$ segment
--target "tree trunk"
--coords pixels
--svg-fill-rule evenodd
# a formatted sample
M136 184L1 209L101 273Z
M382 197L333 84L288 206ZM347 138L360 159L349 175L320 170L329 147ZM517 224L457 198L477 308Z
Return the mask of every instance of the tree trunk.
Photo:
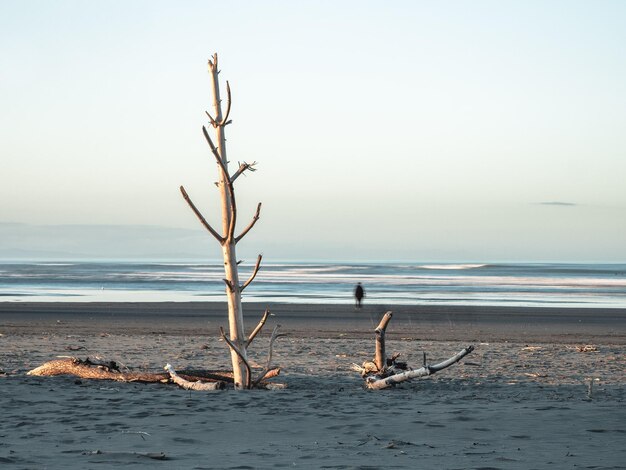
M256 162L240 162L237 170L231 175L228 165L224 127L230 123L231 96L229 83L226 81L227 103L226 113L222 113L219 81L218 56L214 54L208 65L212 85L214 117L208 112L209 121L215 132L217 146L213 141L206 127L202 128L204 136L218 165L219 179L217 185L220 191L222 206L222 235L217 232L207 221L192 201L182 185L180 188L182 195L202 224L221 245L224 262L225 278L228 312L229 331L227 336L222 332L222 336L230 349L235 388L240 389L250 388L252 384L250 367L247 357L247 347L264 324L269 314L268 310L248 340L245 336L244 321L241 297L243 291L254 279L260 268L262 255L259 255L251 276L240 285L238 271L238 262L236 254L236 245L254 226L260 217L261 203L257 205L256 212L248 226L236 237L235 232L237 217L237 206L235 198L234 181L247 171L255 171Z
M243 362L247 358L247 354L241 297L241 291L237 266L236 243L231 226L235 223L236 207L233 203L234 196L228 172L228 164L225 140L224 125L216 125L215 130L217 139L217 150L223 165L218 165L220 178L219 187L222 204L222 223L224 238L222 246L225 274L228 309L229 335L231 342L239 349L239 354L231 348L230 352L234 378L235 388L248 388L249 384ZM223 122L219 84L217 57L215 55L213 60L208 62L212 86L214 103L215 122L219 123Z

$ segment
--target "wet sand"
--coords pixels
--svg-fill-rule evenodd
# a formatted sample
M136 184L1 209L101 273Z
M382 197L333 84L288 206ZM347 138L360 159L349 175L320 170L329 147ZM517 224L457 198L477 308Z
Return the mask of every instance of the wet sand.
M392 311L394 316L388 334L426 340L489 341L591 342L595 341L626 345L626 309L579 308L575 309L512 307L422 306L365 305L360 311L351 306L331 304L271 304L270 309L274 320L293 336L333 338L340 334L355 337L370 337L383 312ZM133 333L204 334L215 335L220 326L226 326L226 305L222 303L185 302L136 303L42 303L0 302L0 323L5 332L32 334L44 332L53 333L84 332ZM259 303L244 303L247 329L254 326L267 306Z
M115 360L127 368L157 371L168 361L178 368L228 368L228 351L216 336L219 325L226 326L224 305L203 303L115 304L45 303L0 303L0 409L0 462L3 468L60 469L114 468L354 468L623 468L626 461L626 357L626 314L625 310L372 306L357 311L346 305L271 305L274 315L250 350L252 365L264 365L271 328L278 322L289 336L277 340L273 361L284 368L278 380L289 385L284 391L246 391L188 392L172 386L78 380L71 377L29 377L24 372L60 355ZM477 348L464 361L440 373L388 391L364 391L360 378L349 366L373 357L373 327L386 309L395 312L388 329L388 352L398 351L410 365L421 367L424 351L430 363L447 358L471 343ZM266 305L246 304L247 329L253 327ZM595 352L579 352L580 345L594 344Z

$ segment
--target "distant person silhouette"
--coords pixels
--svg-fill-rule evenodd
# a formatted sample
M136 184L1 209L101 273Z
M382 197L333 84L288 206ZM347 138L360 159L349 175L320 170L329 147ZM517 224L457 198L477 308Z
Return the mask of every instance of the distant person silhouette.
M365 292L360 282L359 282L356 287L354 292L355 300L355 308L360 309L362 306L362 300L365 296Z

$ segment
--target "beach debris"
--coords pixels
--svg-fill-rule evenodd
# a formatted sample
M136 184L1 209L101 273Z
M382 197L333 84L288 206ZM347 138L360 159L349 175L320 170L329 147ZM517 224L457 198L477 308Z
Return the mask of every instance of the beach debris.
M524 373L525 376L532 378L544 378L549 376L547 374L533 373Z
M599 352L599 350L595 345L587 344L588 345L577 346L577 351L583 353L595 352Z
M152 437L151 436L149 433L141 431L134 431L122 430L121 433L124 434L135 434L140 436L142 440L146 441L146 438L144 436Z
M203 391L224 389L224 382L208 382L194 381L194 382L181 378L175 371L172 366L168 363L164 368L169 374L172 381L177 385L181 387L186 390L198 390Z
M136 372L120 372L115 362L111 361L107 363L93 362L87 357L84 361L78 358L70 357L49 361L38 367L27 372L27 375L34 376L47 376L70 375L82 378L89 379L112 380L126 382L148 382L146 383L160 382L167 377L163 374L156 374Z
M134 452L112 451L107 451L95 450L93 451L89 451L83 452L83 455L89 455L93 456L100 455L105 455L113 457L139 457L157 460L167 460L166 454L162 452Z
M171 365L167 364L164 373L120 371L118 364L114 361L94 361L89 358L83 360L75 357L62 357L62 358L49 361L26 373L31 376L53 376L68 375L85 379L106 380L126 382L175 384L185 389L192 390L220 390L229 385L233 386L234 380L232 372L228 371L204 370L191 370L175 371ZM256 379L252 383L255 388L266 389L280 389L287 388L285 384L268 382L269 379L277 377L280 373L280 368L271 367L271 353L272 345L270 345L270 351L266 365L257 375ZM275 334L274 339L281 335Z
M383 389L391 387L408 380L431 375L453 365L474 350L474 346L468 346L455 355L446 360L434 365L428 365L426 362L426 356L424 352L423 358L424 366L415 370L408 367L407 363L398 361L399 354L397 353L387 358L385 351L385 339L386 329L392 317L392 312L388 311L383 316L379 324L375 330L375 356L373 361L366 361L360 366L356 364L352 365L353 370L359 372L365 381L365 385L370 389Z
M169 373L163 373L120 371L115 361L103 362L94 362L88 358L84 360L72 357L68 357L49 361L26 373L31 376L52 376L69 375L85 379L108 380L123 382L156 383L170 384L175 383ZM223 384L214 386L221 389L228 383L233 384L232 372L195 370L178 371L178 376L183 380L191 382L214 383Z

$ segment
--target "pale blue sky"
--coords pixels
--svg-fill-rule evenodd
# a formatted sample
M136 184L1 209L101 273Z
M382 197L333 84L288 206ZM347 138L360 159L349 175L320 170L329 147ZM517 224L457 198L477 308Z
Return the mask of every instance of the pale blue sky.
M183 183L210 220L219 223L215 167L200 131L211 102L206 60L214 52L220 53L222 76L233 88L233 125L227 128L230 162L258 160L260 170L237 183L241 221L252 215L257 201L265 203L260 223L239 247L242 253L264 252L266 259L433 260L626 261L626 1L459 1L425 2L323 1L313 2L17 1L0 0L0 222L39 224L142 224L202 230L177 191Z

